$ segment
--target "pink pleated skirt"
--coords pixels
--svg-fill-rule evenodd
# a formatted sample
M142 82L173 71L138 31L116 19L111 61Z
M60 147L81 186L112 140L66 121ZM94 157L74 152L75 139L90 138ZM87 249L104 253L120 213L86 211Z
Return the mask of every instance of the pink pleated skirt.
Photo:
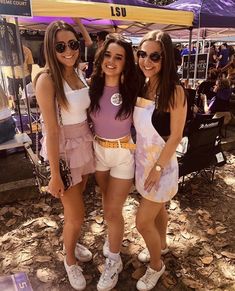
M82 180L82 176L95 172L95 162L93 148L93 137L89 127L87 121L77 124L69 125L65 125L61 127L60 132L59 144L60 156L62 158L66 161L71 170L72 182L73 186L81 182ZM42 129L43 137L41 140L42 147L40 153L44 160L48 160L46 146L46 138L45 131L46 130Z

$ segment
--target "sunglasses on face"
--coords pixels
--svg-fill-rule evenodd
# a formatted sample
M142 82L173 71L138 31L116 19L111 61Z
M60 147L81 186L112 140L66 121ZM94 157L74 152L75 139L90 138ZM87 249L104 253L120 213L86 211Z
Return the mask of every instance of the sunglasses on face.
M162 57L160 53L156 52L154 52L148 55L145 51L141 50L140 50L138 51L137 52L137 57L139 58L146 59L144 58L149 57L150 60L155 63L159 62Z
M79 41L77 40L72 40L68 41L68 42L69 43L61 42L56 43L55 48L55 49L57 53L61 53L65 52L66 48L67 47L71 48L70 49L75 51L79 49Z

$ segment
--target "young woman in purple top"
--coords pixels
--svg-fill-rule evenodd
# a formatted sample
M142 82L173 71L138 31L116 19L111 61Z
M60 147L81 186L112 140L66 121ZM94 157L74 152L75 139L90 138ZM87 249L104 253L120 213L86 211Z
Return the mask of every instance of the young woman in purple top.
M133 153L134 145L132 141L130 132L132 121L132 115L136 99L138 84L135 63L131 44L118 34L110 34L97 54L94 67L94 72L91 78L90 91L91 103L90 110L90 114L94 127L95 139L94 144L94 148L96 160L96 180L99 185L103 195L103 200L104 216L107 223L108 232L108 236L103 248L103 255L107 257L105 267L97 286L98 291L107 291L113 289L118 280L118 275L121 271L123 267L120 255L120 249L122 242L124 230L124 220L122 214L122 209L132 184L134 175L134 160Z

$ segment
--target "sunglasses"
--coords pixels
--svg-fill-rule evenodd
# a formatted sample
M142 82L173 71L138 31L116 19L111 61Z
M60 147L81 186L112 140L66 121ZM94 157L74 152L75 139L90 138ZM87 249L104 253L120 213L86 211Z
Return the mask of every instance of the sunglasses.
M137 57L139 58L146 59L144 58L149 57L150 60L155 63L159 62L162 57L160 53L156 52L154 52L149 55L144 51L143 50L139 50L138 52L137 50Z
M70 49L75 51L79 49L79 41L77 40L69 40L67 44L64 42L60 42L56 43L55 48L55 49L57 53L61 53L65 52L66 48L67 47L71 48Z

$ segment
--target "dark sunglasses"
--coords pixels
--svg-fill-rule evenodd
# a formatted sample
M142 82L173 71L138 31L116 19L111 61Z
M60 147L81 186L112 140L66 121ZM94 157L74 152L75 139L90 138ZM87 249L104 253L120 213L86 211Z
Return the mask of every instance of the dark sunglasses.
M79 41L77 40L69 40L67 44L64 42L60 42L56 43L55 48L56 52L61 53L63 53L66 49L67 45L71 50L74 50L75 51L79 49Z
M156 52L154 52L149 55L144 51L143 50L139 50L138 52L137 50L137 56L138 58L142 58L145 59L146 57L150 57L149 58L151 61L156 63L159 62L162 57L160 53Z

